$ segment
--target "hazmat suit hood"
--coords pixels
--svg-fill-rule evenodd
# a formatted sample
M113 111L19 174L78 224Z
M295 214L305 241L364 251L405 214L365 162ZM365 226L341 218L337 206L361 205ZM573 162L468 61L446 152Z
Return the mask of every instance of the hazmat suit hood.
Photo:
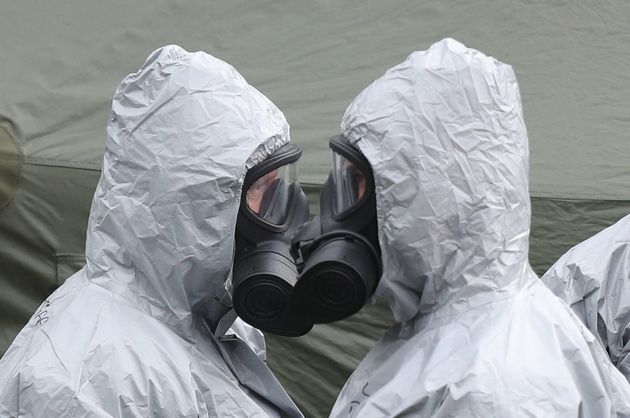
M226 292L225 283L232 267L235 227L245 171L289 141L288 124L279 109L243 79L234 68L205 53L188 53L175 45L154 52L139 71L125 78L114 95L111 114L107 129L108 138L101 177L93 200L86 241L87 275L90 280L128 299L151 315L179 329L189 327L192 312L220 302Z
M511 67L477 53L450 38L425 51L412 53L405 62L391 69L356 97L347 109L342 121L342 133L357 144L373 168L377 201L377 217L384 272L376 293L386 295L397 321L409 320L419 312L427 312L449 305L448 310L460 310L484 303L511 288L521 286L520 279L529 268L527 256L530 212L528 190L528 146L518 87Z
M404 62L392 68L366 88L349 105L341 121L341 133L359 148L371 165L374 177L379 241L384 269L376 293L387 298L397 323L384 334L359 365L341 391L330 416L367 418L391 416L436 417L542 416L551 417L583 416L592 418L630 416L630 387L613 367L591 334L571 315L570 310L542 285L528 263L528 243L530 212L528 188L528 143L517 80L511 67L451 39L444 39L424 51L412 53Z
M113 98L101 177L95 192L87 230L86 249L87 264L45 300L0 361L0 416L129 417L301 417L302 415L264 363L264 341L261 332L237 320L228 297L229 278L233 260L235 227L244 177L249 169L289 141L289 127L281 111L248 83L232 66L203 52L190 53L177 46L166 46L153 52L142 67L122 81Z
M559 297L566 302L580 319L598 339L609 355L612 361L626 378L630 382L630 214L613 225L601 231L592 237L573 247L557 260L540 279Z

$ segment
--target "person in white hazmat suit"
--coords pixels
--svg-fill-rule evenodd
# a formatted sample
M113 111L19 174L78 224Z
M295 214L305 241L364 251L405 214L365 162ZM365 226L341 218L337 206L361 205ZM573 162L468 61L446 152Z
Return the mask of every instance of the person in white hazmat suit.
M260 332L238 322L234 331L248 334L257 345L254 350L228 330L235 317L228 302L226 284L234 256L234 234L245 172L288 143L290 129L281 111L248 83L232 66L203 52L189 53L177 46L166 46L153 52L139 71L126 77L116 91L107 128L108 135L101 176L93 200L86 241L86 266L71 277L43 303L0 361L0 417L298 417L303 416L263 362Z
M608 359L598 342L570 311L538 278L528 263L530 204L528 192L528 142L517 81L511 67L448 38L421 52L415 52L361 92L348 107L342 119L341 134L361 151L373 169L379 242L384 270L376 291L387 298L397 323L388 330L360 363L343 388L331 412L331 417L587 417L596 418L630 416L630 387Z
M554 264L541 278L551 291L567 303L574 312L606 349L613 363L630 382L630 214L616 223L574 247L557 260Z

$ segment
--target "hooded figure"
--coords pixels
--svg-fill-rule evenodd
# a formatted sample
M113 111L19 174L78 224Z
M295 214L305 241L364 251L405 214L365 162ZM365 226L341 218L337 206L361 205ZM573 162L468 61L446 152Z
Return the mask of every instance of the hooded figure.
M611 226L572 248L557 261L542 277L543 282L572 308L574 312L606 349L612 362L630 382L630 214Z
M332 417L589 417L596 418L630 416L630 387L610 362L592 334L572 315L571 311L540 282L527 261L530 209L528 190L528 143L518 86L512 68L448 38L421 52L415 52L365 89L348 107L342 121L342 134L357 146L370 163L374 173L379 241L384 271L376 293L386 296L397 323L386 333L361 362L340 393L332 411Z
M282 113L264 96L248 84L233 67L203 52L190 53L174 45L155 50L139 71L125 78L115 93L107 129L108 137L101 176L92 203L86 242L86 267L75 274L46 300L17 337L0 363L0 416L49 417L291 417L302 416L261 359L245 343L228 330L234 319L225 285L232 268L235 226L245 172L289 141L289 127ZM238 334L248 334L260 343L259 334L240 323L234 331Z

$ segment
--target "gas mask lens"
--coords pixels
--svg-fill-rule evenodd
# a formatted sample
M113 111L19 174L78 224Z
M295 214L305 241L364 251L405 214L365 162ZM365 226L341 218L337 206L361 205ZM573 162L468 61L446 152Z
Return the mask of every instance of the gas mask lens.
M336 215L342 213L356 205L365 196L367 185L366 174L354 163L345 158L345 157L333 151L333 166L331 171L333 187L335 193L334 198L334 211Z
M284 221L287 215L290 196L290 185L296 181L296 169L294 164L288 164L279 168L275 169L263 175L249 186L245 193L246 204L250 211L260 219L273 225L281 225Z

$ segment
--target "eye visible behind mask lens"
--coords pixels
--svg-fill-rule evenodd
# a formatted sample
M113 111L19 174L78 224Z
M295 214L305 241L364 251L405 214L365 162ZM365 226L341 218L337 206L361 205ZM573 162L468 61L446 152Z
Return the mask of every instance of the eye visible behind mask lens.
M305 225L292 240L291 250L300 273L291 298L291 310L301 317L316 323L334 322L349 316L361 309L374 292L381 274L381 261L377 233L375 193L371 167L363 155L341 135L331 139L330 146L333 152L333 167L320 195L320 215Z
M282 147L260 164L249 170L245 178L243 189L243 196L239 210L236 229L236 248L234 265L232 298L235 311L246 322L263 331L286 336L299 336L309 332L314 323L291 313L289 307L289 299L297 279L297 268L290 253L290 240L300 226L308 220L309 212L307 199L295 178L294 164L302 154L299 146L291 144Z

